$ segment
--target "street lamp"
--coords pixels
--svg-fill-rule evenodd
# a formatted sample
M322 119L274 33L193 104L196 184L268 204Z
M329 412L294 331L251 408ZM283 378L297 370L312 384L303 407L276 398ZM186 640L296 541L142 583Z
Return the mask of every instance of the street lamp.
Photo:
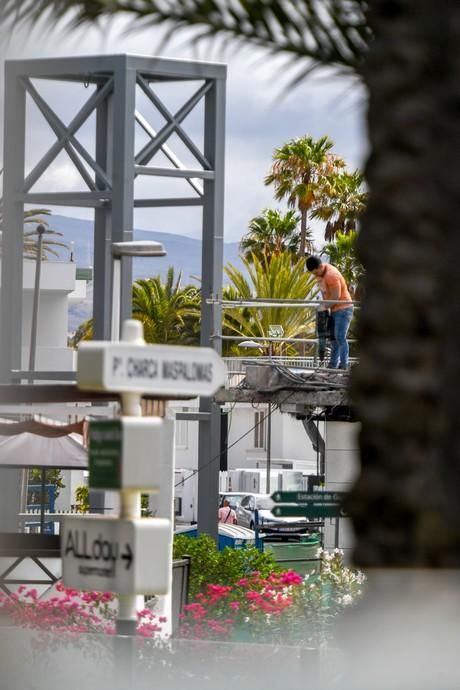
M121 263L122 257L160 257L166 255L166 251L162 243L148 240L140 241L136 241L116 242L112 243L113 273L112 294L111 329L111 341L118 341L120 336L120 311L121 289Z
M46 231L44 224L39 224L36 228L36 232L38 236L37 244L35 268L35 279L33 296L32 315L30 339L29 358L29 383L33 383L34 380L31 374L35 369L36 350L38 322L39 308L40 288L41 270L42 256L43 236Z
M269 495L270 491L271 457L271 425L272 407L271 402L267 402L267 430L266 453L266 493ZM264 352L264 348L257 342L253 340L245 340L238 344L239 347L248 348L257 348ZM269 355L271 360L272 352L271 340L269 343Z
M111 341L118 341L120 337L121 266L122 257L158 257L166 255L166 251L162 243L147 240L145 241L136 241L116 242L112 243L111 249L113 262L112 298L111 321ZM105 512L105 507L104 492L97 491L90 495L90 510L94 512ZM141 514L140 497L136 508L139 518Z

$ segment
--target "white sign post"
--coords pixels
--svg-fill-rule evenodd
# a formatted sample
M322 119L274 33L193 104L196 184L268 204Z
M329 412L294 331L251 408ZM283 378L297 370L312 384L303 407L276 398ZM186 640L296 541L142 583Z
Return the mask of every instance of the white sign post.
M172 421L141 417L141 395L146 393L174 399L185 395L190 396L212 395L226 380L226 368L218 354L213 349L156 345L148 345L144 342L142 323L129 319L123 323L122 342L81 342L78 352L77 384L83 390L104 390L121 393L122 419L96 423L90 431L90 487L120 490L120 518L108 518L100 516L72 517L64 519L61 546L64 584L80 589L115 592L120 596L116 630L120 634L135 634L137 623L137 594L165 595L162 612L171 626L171 606L174 474L174 430ZM160 492L161 511L158 517L141 519L141 490Z
M226 368L220 356L210 348L131 344L124 342L89 342L80 344L78 355L77 385L84 390L100 390L148 393L171 398L184 396L210 396L225 382Z
M128 520L109 517L73 516L65 520L62 535L63 579L66 585L78 589L113 592L124 595L149 593L168 594L169 578L168 558L171 542L171 522L165 519L144 519Z

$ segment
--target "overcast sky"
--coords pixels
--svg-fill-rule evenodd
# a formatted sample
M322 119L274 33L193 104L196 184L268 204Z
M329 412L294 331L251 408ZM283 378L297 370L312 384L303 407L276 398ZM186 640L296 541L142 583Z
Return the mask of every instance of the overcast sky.
M267 207L283 207L274 201L272 188L264 186L263 179L269 170L273 149L294 137L307 134L316 138L326 134L334 140L336 152L344 157L351 168L362 166L366 150L366 138L363 122L365 95L357 83L320 74L294 89L286 89L291 73L283 64L283 60L270 58L261 52L252 50L219 52L204 44L198 49L188 47L183 35L181 40L161 51L161 56L211 60L228 63L226 153L225 241L238 241L247 229L248 220ZM3 103L3 59L128 52L148 55L157 54L159 34L153 30L124 34L122 22L118 21L107 30L86 29L70 34L60 31L45 32L40 28L27 35L16 35L2 51L2 107ZM176 212L145 210L135 212L135 227L178 233L201 238L200 211L192 208ZM86 96L73 88L59 91L53 82L46 90L46 97L63 119L69 121L83 103ZM30 159L36 162L53 140L39 114L31 108L28 124L28 144ZM78 188L79 181L64 153L47 176L47 188L65 178L72 188ZM63 215L90 217L84 209L55 209ZM83 129L80 135L82 142L88 136ZM316 229L318 243L321 236ZM193 119L190 124L193 135Z

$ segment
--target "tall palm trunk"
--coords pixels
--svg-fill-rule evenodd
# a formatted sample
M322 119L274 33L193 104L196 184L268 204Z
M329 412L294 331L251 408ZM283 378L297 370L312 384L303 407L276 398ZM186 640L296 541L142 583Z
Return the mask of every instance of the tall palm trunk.
M301 215L300 236L299 251L299 255L301 258L305 256L306 243L307 227L307 208L300 208Z
M434 3L430 0L375 0L370 18L375 34L365 74L370 93L368 120L372 152L366 169L371 196L358 247L366 270L360 325L360 364L353 373L352 395L363 425L360 438L362 471L348 500L357 536L356 562L369 566L396 565L460 565L460 435L458 389L460 381L460 293L458 212L460 119L460 60L457 47L460 41L460 5L454 0Z

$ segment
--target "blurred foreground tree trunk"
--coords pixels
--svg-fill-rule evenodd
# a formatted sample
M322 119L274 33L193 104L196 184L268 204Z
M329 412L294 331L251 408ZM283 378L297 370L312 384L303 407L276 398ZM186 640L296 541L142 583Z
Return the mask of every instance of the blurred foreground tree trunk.
M460 3L454 0L374 0L369 18L374 37L364 74L370 95L368 119L371 152L366 171L371 195L359 242L359 251L366 270L360 326L360 364L353 373L352 393L362 424L360 443L362 470L348 501L357 536L356 562L366 566L460 566L460 428L458 386L460 379L460 229L458 225L460 170Z

